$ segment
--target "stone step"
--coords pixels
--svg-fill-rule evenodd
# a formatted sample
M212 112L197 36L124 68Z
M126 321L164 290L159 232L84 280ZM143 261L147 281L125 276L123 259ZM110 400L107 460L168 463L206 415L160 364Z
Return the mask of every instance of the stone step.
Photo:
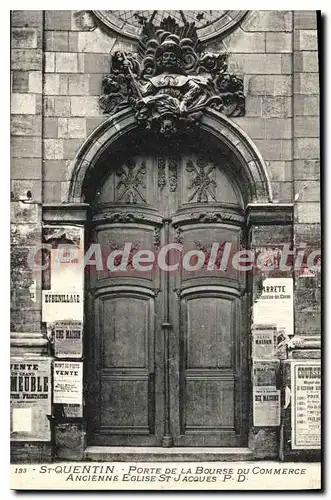
M211 461L233 461L254 460L254 453L248 448L237 448L188 447L175 447L171 448L155 447L128 447L88 446L84 453L84 459L94 461L115 461L119 462L128 461L141 461L146 462L163 461L167 462L178 461L194 462Z

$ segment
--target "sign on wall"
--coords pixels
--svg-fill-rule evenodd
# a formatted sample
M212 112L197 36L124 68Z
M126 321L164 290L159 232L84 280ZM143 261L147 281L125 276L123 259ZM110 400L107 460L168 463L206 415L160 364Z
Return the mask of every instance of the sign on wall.
M253 387L253 426L280 426L280 390L268 387Z
M83 385L83 362L70 362L54 361L54 369L53 373L54 379L53 399L55 404L69 404L82 405Z
M252 357L260 359L272 358L275 354L275 349L277 338L277 325L261 324L253 325L252 332Z
M320 449L321 445L321 369L320 360L312 361L293 361L291 364L291 382L292 404L291 408L292 430L291 442L292 444L292 449Z
M11 359L11 378L10 382L11 400L11 408L10 412L11 422L11 440L16 441L47 441L51 440L50 423L47 415L51 414L51 358L25 358L15 357Z
M42 273L48 278L43 281L48 283L46 288L45 285L42 294L42 320L49 324L57 321L66 320L83 320L84 265L83 259L84 251L83 228L75 226L52 226L43 228L43 235L44 243L51 246L48 262L48 268Z
M67 321L59 321L54 324L54 345L55 357L60 358L78 358L82 357L83 351L82 337L83 323L82 321L69 320Z
M275 325L279 328L281 327L285 331L287 335L294 335L293 324L293 278L271 278L266 278L263 280L261 293L255 301L253 308L253 323Z

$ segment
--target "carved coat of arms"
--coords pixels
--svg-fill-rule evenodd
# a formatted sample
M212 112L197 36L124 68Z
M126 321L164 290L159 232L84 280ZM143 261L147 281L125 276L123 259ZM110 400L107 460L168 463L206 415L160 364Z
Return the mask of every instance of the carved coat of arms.
M216 53L206 52L198 37L194 23L186 23L181 27L169 16L158 27L149 22L144 25L139 43L139 49L137 54L116 51L112 56L110 74L103 79L103 94L100 99L100 106L107 115L129 106L134 110L137 121L143 126L167 137L177 133L183 128L194 127L206 107L210 107L216 109L227 116L243 116L245 109L245 101L242 78L227 72L228 54L224 52Z

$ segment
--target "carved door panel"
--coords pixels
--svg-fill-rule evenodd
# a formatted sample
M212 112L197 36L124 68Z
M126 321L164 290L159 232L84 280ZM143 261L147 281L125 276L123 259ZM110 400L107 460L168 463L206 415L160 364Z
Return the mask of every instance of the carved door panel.
M127 242L131 243L126 269L121 268L121 259L115 260L112 271L90 271L88 280L86 338L86 366L89 442L96 445L171 446L243 446L246 442L246 407L244 383L247 372L247 357L246 330L242 320L246 313L242 304L246 280L230 268L225 272L218 271L224 242L231 242L233 251L241 245L241 233L237 194L227 177L215 163L194 154L185 155L166 155L140 156L128 161L105 180L96 204L90 240L101 245L103 255L122 250ZM177 270L171 273L154 264L149 270L136 270L135 255L141 251L152 251L156 257L163 246L174 242L182 245L182 252L170 251L167 255L167 265L179 263ZM183 265L183 256L197 250L204 255L204 264L194 271L194 257L191 270ZM220 244L215 256L215 270L209 270L208 265L213 243ZM222 201L229 214L219 208Z

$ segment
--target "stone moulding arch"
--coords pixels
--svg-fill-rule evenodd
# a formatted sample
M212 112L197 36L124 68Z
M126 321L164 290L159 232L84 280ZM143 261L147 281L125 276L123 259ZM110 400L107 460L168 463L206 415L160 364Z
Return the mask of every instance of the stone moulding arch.
M253 142L238 125L217 111L208 108L204 113L199 124L200 128L210 134L229 147L238 159L248 184L248 203L269 203L273 202L271 185L268 177L267 168L262 156ZM127 108L106 119L100 126L95 129L85 141L75 156L68 173L69 187L66 203L84 203L83 194L84 181L87 173L92 171L103 152L124 135L137 128L137 124L133 110Z

